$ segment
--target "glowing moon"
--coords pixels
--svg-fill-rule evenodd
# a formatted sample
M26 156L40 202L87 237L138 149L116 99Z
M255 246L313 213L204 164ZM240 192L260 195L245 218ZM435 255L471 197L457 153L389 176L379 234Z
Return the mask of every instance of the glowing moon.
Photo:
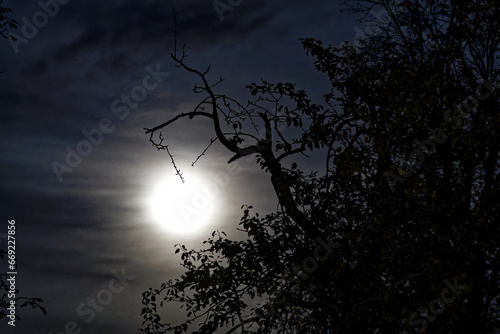
M202 177L191 175L185 176L185 184L177 175L173 175L155 182L151 195L148 201L149 208L153 220L160 225L160 227L170 233L180 235L192 235L202 231L212 221L214 217L217 195L220 189L214 189L210 182L206 182Z

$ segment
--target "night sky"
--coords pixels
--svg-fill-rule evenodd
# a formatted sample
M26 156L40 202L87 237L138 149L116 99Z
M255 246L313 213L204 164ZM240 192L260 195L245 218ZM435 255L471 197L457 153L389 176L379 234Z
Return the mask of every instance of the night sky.
M192 92L199 78L175 67L170 57L174 45L172 4L176 11L179 47L186 42L187 64L202 71L211 65L209 79L215 82L221 76L226 80L215 89L244 102L250 97L245 85L262 80L295 83L319 103L329 89L328 77L315 71L313 59L305 54L298 38L313 37L336 47L346 40L353 44L364 24L356 21L356 17L340 12L341 1L218 1L223 4L233 3L232 10L218 13L213 1L107 0L60 0L34 1L4 1L2 5L14 9L11 17L19 22L16 42L0 39L0 92L1 202L0 247L6 248L8 220L15 220L17 272L16 285L21 295L42 298L48 315L26 308L16 308L21 318L13 328L2 318L1 333L135 333L141 325L141 292L181 275L180 256L174 254L176 243L199 249L214 229L223 230L232 238L245 238L237 229L243 203L251 205L262 215L277 208L269 178L252 159L241 159L231 166L226 163L231 156L216 142L193 168L192 163L214 136L209 121L188 119L162 131L175 160L192 192L184 198L175 182L180 182L166 152L154 149L143 130L159 124L181 112L191 111L203 97ZM186 201L184 215L204 217L204 225L179 230L187 222L172 222L168 205L175 199ZM160 184L167 188L160 202L155 194ZM7 272L7 262L3 259L0 272ZM173 309L165 319L171 320L177 314ZM162 212L168 223L158 220Z

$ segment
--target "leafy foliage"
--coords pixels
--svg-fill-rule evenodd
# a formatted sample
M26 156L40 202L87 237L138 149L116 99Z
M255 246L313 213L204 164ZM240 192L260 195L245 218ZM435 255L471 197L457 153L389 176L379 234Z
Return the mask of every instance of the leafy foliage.
M211 118L217 138L234 155L230 162L246 155L258 155L261 167L270 175L280 206L277 211L261 217L246 207L239 228L249 236L245 241L231 241L216 231L207 242L209 248L197 251L178 248L186 271L184 275L144 294L145 333L182 333L192 326L197 326L195 333L213 333L217 331L251 333L415 333L494 333L499 331L500 265L498 257L500 234L500 157L499 75L500 9L496 1L398 1L347 1L349 10L368 14L372 9L385 10L390 21L380 26L378 32L364 39L353 53L347 44L340 48L332 47L310 37L302 40L305 51L315 58L316 69L327 74L332 84L323 104L315 104L293 84L264 82L247 86L254 99L244 105L214 92L202 72L191 69L185 62L185 54L172 56L179 66L198 75L203 83L194 90L208 95L188 117L202 116ZM186 320L177 326L161 323L155 301L159 297L164 302L180 302L188 312ZM312 151L324 155L324 169L306 173L307 166L288 161L293 154L305 155ZM161 126L147 131L152 136ZM453 290L456 298L446 298Z
M0 274L0 319L7 317L10 313L8 310L9 304L12 299L8 296L10 292L9 282L7 281L8 275L6 274ZM25 297L18 296L19 290L16 289L15 292L16 296L15 301L17 306L24 307L29 306L34 309L39 309L45 314L47 314L46 309L40 304L44 301L41 298ZM4 258L4 256L8 253L0 248L0 258ZM16 319L20 320L20 318L16 313Z
M12 12L12 9L5 7L1 5L3 1L0 1L0 35L4 38L13 38L13 37L6 34L7 32L6 27L16 29L18 24L17 21L11 19L7 16Z

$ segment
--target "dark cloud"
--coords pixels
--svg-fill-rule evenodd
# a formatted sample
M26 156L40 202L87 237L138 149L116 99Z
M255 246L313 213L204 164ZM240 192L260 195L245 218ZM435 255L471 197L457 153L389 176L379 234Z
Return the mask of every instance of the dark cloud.
M37 76L42 75L47 71L48 67L48 62L44 59L38 59L33 62L20 71L21 76Z

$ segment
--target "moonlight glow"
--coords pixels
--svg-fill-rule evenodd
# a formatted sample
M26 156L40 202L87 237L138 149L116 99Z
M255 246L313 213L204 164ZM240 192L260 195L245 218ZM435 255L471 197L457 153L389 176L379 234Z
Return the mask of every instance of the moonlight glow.
M217 203L217 196L221 191L220 187L217 183L206 180L198 176L189 175L185 177L185 184L177 175L173 175L159 180L154 184L151 195L148 201L149 208L153 220L169 233L180 235L191 235L202 231L213 220L215 212L215 207Z

